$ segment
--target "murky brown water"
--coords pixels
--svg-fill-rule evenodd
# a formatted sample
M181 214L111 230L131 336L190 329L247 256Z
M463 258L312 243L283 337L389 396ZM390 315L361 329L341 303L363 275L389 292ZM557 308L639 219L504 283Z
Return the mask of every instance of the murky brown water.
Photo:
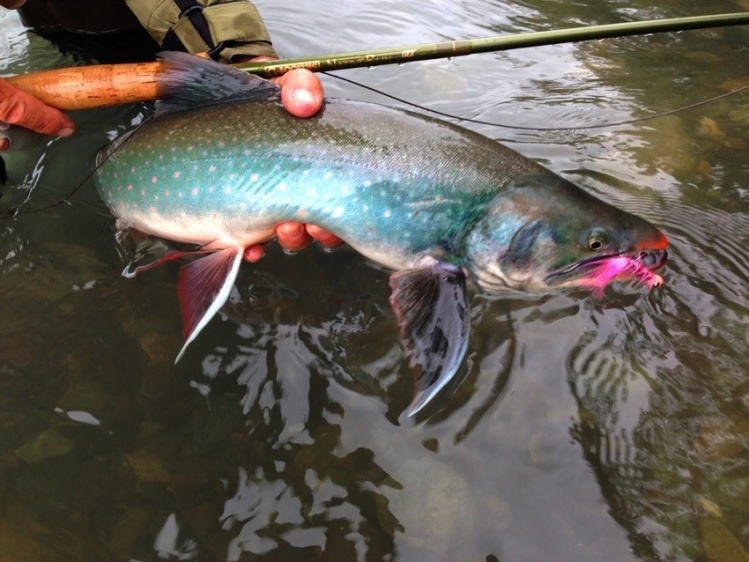
M88 184L68 204L33 212L65 197L85 176L106 136L138 114L132 107L80 113L76 137L9 159L9 184L1 189L0 208L31 211L0 223L0 561L115 560L451 560L522 561L749 560L749 250L749 135L749 96L742 94L669 117L623 126L577 131L534 131L466 124L513 147L606 199L659 224L672 242L664 287L651 293L616 285L599 301L581 292L523 299L472 297L473 333L462 383L438 413L407 428L396 421L411 397L411 378L388 303L387 272L372 268L350 250L309 250L290 257L275 249L257 266L244 266L231 301L197 340L179 366L171 366L181 342L175 266L164 266L130 281L121 277L112 219ZM730 28L548 47L341 73L352 79L436 109L513 126L579 127L640 117L691 103L748 83L749 28ZM327 2L258 2L281 53L290 56L660 17L698 15L709 8L693 2L581 2L473 0L413 3L343 0L333 11ZM11 74L86 61L86 52L61 55L53 45L23 31L13 14L0 13L0 71ZM327 95L393 103L368 91L325 78ZM748 10L747 1L710 3L711 13Z

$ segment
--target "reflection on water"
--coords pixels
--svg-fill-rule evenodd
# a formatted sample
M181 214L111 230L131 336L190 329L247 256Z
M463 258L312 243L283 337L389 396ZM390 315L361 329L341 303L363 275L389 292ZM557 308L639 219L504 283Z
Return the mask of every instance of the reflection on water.
M129 281L118 276L123 265L114 242L112 219L87 183L65 204L47 208L73 191L90 170L97 147L141 114L142 107L80 113L77 137L8 158L9 183L2 188L1 211L21 206L21 213L0 226L0 560L603 560L749 560L749 447L749 314L747 302L749 218L746 207L748 97L742 94L677 115L622 127L558 132L500 129L478 124L470 127L513 146L624 209L644 216L662 227L672 242L664 287L650 294L628 286L613 287L600 301L583 294L471 299L473 332L461 384L428 415L408 424L399 417L411 398L412 381L388 301L387 272L371 267L350 250L309 250L289 258L275 248L256 267L244 266L229 302L176 367L172 361L181 344L173 263ZM513 125L576 127L643 117L746 85L747 29L731 28L533 49L344 73L348 77L442 111ZM688 1L652 3L465 0L455 3L344 2L332 18L326 5L258 2L281 52L288 56L699 13L704 7ZM2 72L12 74L88 60L85 52L61 55L50 43L23 32L13 15L1 15ZM326 78L327 94L381 102L375 94ZM725 0L709 5L712 12L747 9L746 3Z

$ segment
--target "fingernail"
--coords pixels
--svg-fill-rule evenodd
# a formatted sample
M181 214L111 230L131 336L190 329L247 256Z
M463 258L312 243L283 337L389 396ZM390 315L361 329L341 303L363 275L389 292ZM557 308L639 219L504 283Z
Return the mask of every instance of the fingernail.
M71 136L75 130L71 127L64 127L57 132L58 136L65 137Z

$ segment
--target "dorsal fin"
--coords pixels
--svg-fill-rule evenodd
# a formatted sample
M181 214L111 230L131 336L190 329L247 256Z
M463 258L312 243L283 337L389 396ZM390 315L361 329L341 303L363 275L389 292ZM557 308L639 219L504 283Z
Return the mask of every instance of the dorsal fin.
M157 115L218 103L243 100L258 101L272 100L280 95L280 88L271 81L212 60L182 52L166 51L159 54L159 58L166 63L166 69L158 75L158 96Z

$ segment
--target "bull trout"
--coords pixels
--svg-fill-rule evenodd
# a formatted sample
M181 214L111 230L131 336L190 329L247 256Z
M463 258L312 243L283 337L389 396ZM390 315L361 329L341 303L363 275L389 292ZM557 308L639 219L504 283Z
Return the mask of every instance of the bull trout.
M614 279L635 279L653 288L663 281L653 270L665 264L667 239L654 225L602 201L514 151L472 131L427 116L370 103L329 99L317 117L299 120L286 112L279 102L279 90L273 83L211 61L179 53L166 53L169 70L163 79L167 98L155 116L102 152L96 178L101 196L119 220L119 224L164 239L198 245L199 258L181 266L179 292L186 341L176 360L227 300L246 248L273 239L275 225L288 220L312 223L333 232L366 257L395 271L390 278L392 304L416 378L415 396L407 412L412 416L426 405L457 373L467 349L470 318L466 284L491 293L513 290L541 292L582 286L599 292ZM128 277L143 269L137 262L124 270ZM169 253L149 266L182 254Z

